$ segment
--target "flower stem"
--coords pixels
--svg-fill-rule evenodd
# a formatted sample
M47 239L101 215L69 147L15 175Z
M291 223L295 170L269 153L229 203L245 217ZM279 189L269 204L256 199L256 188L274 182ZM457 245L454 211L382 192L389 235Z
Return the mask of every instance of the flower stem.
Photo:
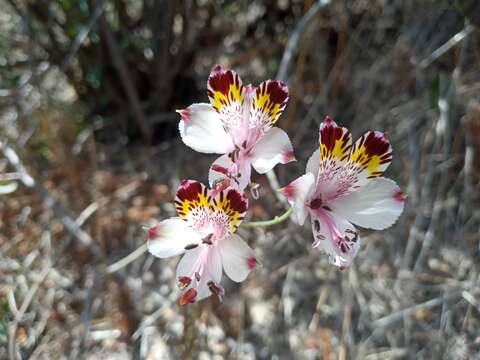
M293 208L289 208L285 213L280 216L278 216L273 219L265 221L244 222L240 225L243 227L251 228L260 227L267 227L282 223L283 222L289 218L293 210Z

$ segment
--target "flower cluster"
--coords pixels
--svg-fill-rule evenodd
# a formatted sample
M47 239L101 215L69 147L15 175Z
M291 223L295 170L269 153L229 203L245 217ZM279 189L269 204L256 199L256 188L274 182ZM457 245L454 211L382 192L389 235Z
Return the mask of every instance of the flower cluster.
M179 111L181 117L179 128L183 142L197 152L222 154L209 168L209 188L196 180L182 180L176 194L175 203L178 216L160 222L149 229L148 251L157 257L164 258L184 254L177 267L176 276L181 293L180 305L193 303L214 294L221 300L225 292L221 284L222 272L235 282L242 282L258 263L253 251L236 233L248 209L248 202L244 190L249 186L254 195L255 185L251 181L251 166L262 175L279 163L285 164L295 160L292 144L284 131L274 126L288 102L288 89L282 82L268 80L255 87L243 84L239 76L233 71L216 66L208 77L207 91L210 103L197 103ZM380 132L370 131L353 144L350 133L327 117L320 127L320 147L308 160L306 174L286 186L281 190L292 206L293 221L301 226L310 213L314 239L313 247L323 250L331 263L342 268L348 267L360 248L360 238L353 224L363 227L380 230L392 226L403 210L405 196L394 182L381 176L391 162L392 150L386 136Z

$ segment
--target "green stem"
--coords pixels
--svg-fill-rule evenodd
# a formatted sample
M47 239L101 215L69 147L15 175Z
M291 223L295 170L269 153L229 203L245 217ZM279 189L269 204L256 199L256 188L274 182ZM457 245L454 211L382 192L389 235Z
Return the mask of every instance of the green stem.
M240 225L243 227L251 228L260 227L267 227L275 225L283 222L289 218L293 210L293 208L289 208L285 213L280 216L278 216L273 219L265 221L244 222Z

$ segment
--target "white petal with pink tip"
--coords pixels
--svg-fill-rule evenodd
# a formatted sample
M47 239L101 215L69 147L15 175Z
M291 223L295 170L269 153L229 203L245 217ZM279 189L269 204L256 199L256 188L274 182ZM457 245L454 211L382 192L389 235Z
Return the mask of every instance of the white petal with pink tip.
M190 105L187 109L180 111L182 118L179 124L179 128L182 139L185 144L195 150L204 153L216 153L220 154L227 153L233 150L233 143L230 136L224 129L218 113L214 110L210 104L202 103Z
M177 279L184 276L190 278L192 282L192 286L196 289L197 293L196 301L199 301L211 295L208 284L211 280L218 284L220 283L222 275L222 263L217 249L208 247L208 245L203 245L203 244L195 249L187 251L178 264L176 273Z
M186 222L178 218L172 218L160 222L159 224L149 230L150 237L147 244L149 252L156 257L165 258L181 254L185 251L185 247L193 244L197 244L201 242L201 238L192 228L188 226Z
M220 242L218 250L222 259L223 267L227 276L235 282L241 282L246 279L251 270L256 266L256 260L253 251L238 235L233 235Z
M308 213L307 202L310 196L314 189L315 178L312 173L307 173L294 181L280 190L284 195L292 206L293 210L292 217L293 221L302 226Z
M258 173L263 174L271 170L276 164L280 163L285 164L295 160L295 158L292 145L286 132L279 128L275 127L269 129L257 143L253 149L251 156L252 165Z
M320 163L320 151L318 148L310 157L308 160L306 167L306 172L308 173L312 173L315 177L316 178L318 174Z
M364 186L351 193L332 201L329 206L336 214L361 227L377 230L381 230L389 227L394 224L402 212L404 207L404 196L397 184L392 180L384 178L377 178L371 180Z

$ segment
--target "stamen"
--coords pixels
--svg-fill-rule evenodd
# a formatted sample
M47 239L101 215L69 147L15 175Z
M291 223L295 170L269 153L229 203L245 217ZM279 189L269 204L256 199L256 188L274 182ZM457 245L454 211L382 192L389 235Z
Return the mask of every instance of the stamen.
M319 246L321 242L321 241L325 240L325 235L324 235L320 233L318 233L315 237L315 239L312 245L313 248L315 248Z
M345 229L344 234L344 236L339 236L336 240L337 245L340 250L344 253L348 253L348 252L352 251L353 244L357 242L358 240L358 232L355 231L351 229Z
M199 282L201 278L201 276L199 272L195 272L195 278L197 282Z
M193 243L191 244L189 244L184 247L185 250L191 250L199 246L199 244Z
M186 276L180 276L178 280L178 284L179 288L183 290L184 289L189 286L191 282L191 278Z
M358 238L358 232L355 231L350 229L345 229L346 237L345 235L345 240L352 242L357 242Z
M213 199L216 195L230 186L230 182L231 182L229 178L225 178L221 179L217 179L214 184L214 189L212 192L212 197Z
M212 239L214 235L213 233L212 233L208 235L202 239L202 243L206 244L211 245L213 244Z
M213 188L217 188L221 182L222 182L224 178L218 178L220 179L216 179L213 183Z
M214 164L211 167L212 170L223 174L227 177L226 178L222 178L215 180L213 184L214 192L212 193L212 197L214 197L221 191L229 187L232 180L239 184L238 177L239 179L241 175L237 173L238 174L233 174L231 169L228 169Z
M235 163L238 157L240 150L241 149L237 146L235 146L235 150L233 151L229 154L228 155L231 160Z
M213 281L209 281L207 284L207 285L212 293L217 296L220 302L222 302L225 291L221 285L217 284L216 285Z
M183 306L190 303L194 303L196 299L197 293L197 291L193 288L191 288L182 294L179 300L179 304L182 306Z

